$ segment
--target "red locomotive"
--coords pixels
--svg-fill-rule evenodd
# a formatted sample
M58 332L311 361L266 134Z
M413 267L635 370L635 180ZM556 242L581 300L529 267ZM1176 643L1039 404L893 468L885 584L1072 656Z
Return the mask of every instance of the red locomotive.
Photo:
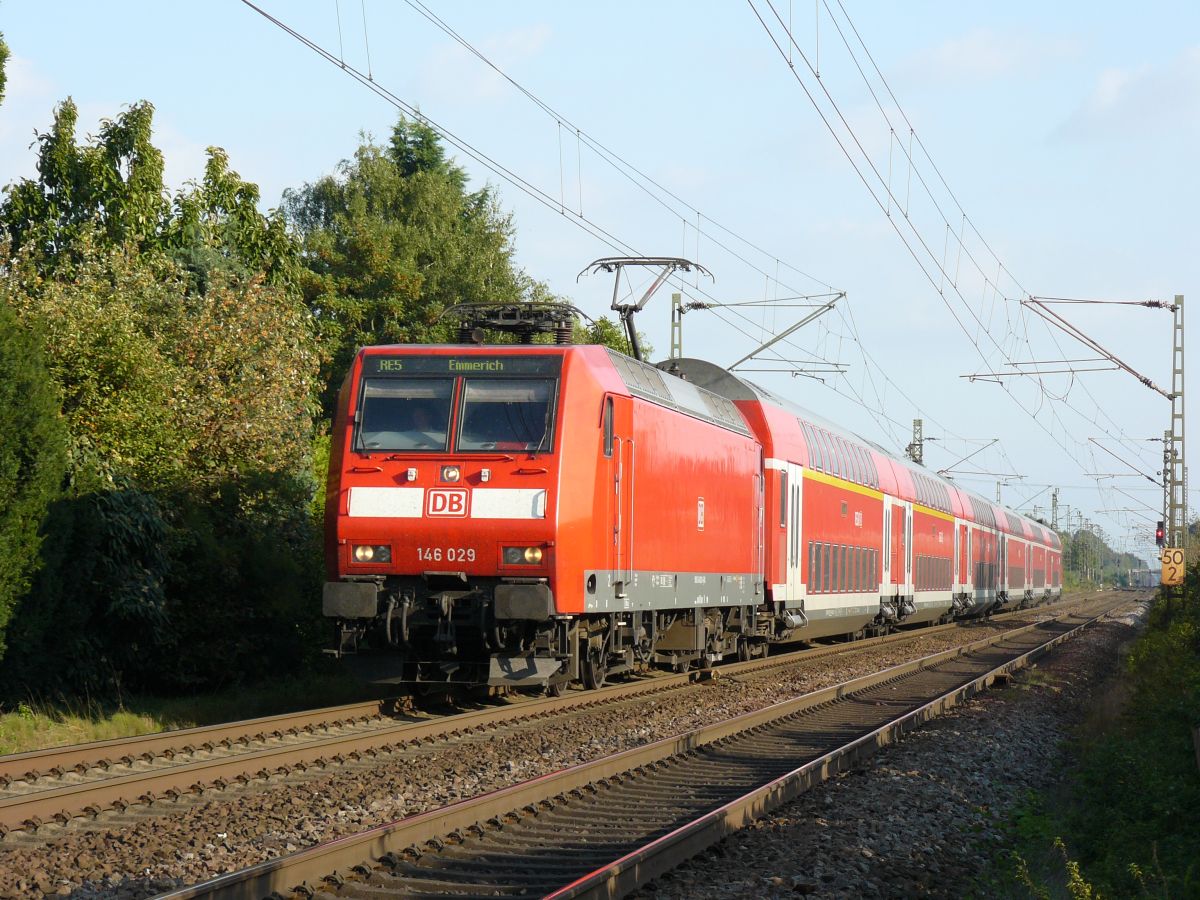
M772 642L845 635L1041 602L1061 593L1061 545L1052 530L960 488L710 363L686 358L655 367L598 346L524 345L373 346L360 351L341 391L333 435L326 509L328 575L322 611L337 623L337 650L370 662L374 681L561 687L574 680L595 688L611 673L656 664L684 668L762 654Z

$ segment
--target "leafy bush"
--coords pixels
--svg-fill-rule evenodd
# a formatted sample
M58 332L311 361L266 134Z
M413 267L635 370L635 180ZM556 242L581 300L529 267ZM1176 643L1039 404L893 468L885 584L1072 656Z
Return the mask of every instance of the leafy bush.
M1072 897L1200 897L1200 860L1196 852L1200 835L1200 782L1191 730L1200 723L1200 573L1194 566L1188 573L1187 602L1159 600L1152 609L1145 631L1134 641L1121 673L1128 687L1128 699L1114 724L1096 733L1078 735L1063 798L1032 797L1013 821L1014 867L1006 879L1007 886L1040 897L1058 896L1041 882L1064 885Z
M37 564L41 538L39 530L48 507L61 491L66 461L65 429L61 420L56 393L44 366L41 348L35 338L25 331L7 308L0 303L0 422L4 423L0 431L0 657L4 655L6 626L17 602L27 589Z

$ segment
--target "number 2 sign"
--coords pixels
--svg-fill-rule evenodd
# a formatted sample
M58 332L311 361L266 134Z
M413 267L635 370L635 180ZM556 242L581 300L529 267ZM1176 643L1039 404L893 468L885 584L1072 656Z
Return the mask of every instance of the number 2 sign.
M1165 586L1175 586L1183 583L1185 570L1185 551L1181 548L1164 548L1161 555L1162 569L1161 584Z

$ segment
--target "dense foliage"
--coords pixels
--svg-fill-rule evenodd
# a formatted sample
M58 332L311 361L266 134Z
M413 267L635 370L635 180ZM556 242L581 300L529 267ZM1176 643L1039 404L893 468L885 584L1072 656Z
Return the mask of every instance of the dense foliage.
M1098 702L1071 745L1071 763L1062 787L1047 795L1031 795L1011 824L1011 863L999 869L988 894L1045 898L1064 896L1059 887L1065 884L1069 897L1103 900L1130 897L1200 897L1200 862L1195 851L1200 828L1200 779L1193 733L1200 725L1200 571L1194 564L1188 573L1185 599L1158 600L1144 629L1120 664L1108 695Z
M37 137L38 175L6 186L0 211L0 463L0 701L32 694L110 695L123 690L192 691L311 665L324 638L319 612L321 489L332 397L359 345L389 342L427 342L451 337L441 311L458 302L548 297L548 292L513 264L513 224L490 187L473 190L429 127L401 119L385 146L367 139L337 173L287 193L285 212L261 213L259 190L232 170L224 150L210 147L203 177L172 195L163 184L163 156L153 142L153 106L136 102L80 143L77 107L69 98L55 108L51 128ZM576 334L620 347L624 338L603 319ZM0 97L7 50L0 39Z
M5 629L16 602L25 594L38 564L41 542L40 529L50 504L59 496L66 463L66 441L56 393L43 361L42 349L33 335L22 328L11 311L0 302L0 421L5 425L0 431L0 656L3 652Z
M1119 552L1110 547L1102 537L1087 529L1080 529L1073 532L1061 532L1064 578L1065 586L1074 587L1085 583L1115 586L1130 586L1130 572L1142 571L1147 563L1135 554Z
M249 676L312 654L319 540L306 506L313 487L310 463L318 356L310 314L291 284L299 250L278 216L258 213L258 190L230 171L223 151L210 148L205 177L169 200L162 181L161 155L151 141L152 108L134 104L85 145L75 144L75 108L69 100L57 107L53 130L39 137L39 177L9 186L0 214L6 238L2 299L27 334L40 337L70 449L66 483L45 518L40 572L13 619L1 679L12 690L111 691L119 687L181 689Z

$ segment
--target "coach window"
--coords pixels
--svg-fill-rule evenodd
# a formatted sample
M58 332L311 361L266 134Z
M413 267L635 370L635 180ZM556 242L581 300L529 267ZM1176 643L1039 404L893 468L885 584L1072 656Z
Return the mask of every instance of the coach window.
M454 383L452 378L407 378L368 378L364 380L355 450L363 452L380 451L446 450Z
M815 541L808 541L808 583L809 591L812 592L819 590L820 576L818 546Z
M815 426L810 426L812 438L812 445L815 449L815 453L818 461L817 468L821 471L826 472L830 471L826 448L822 439L820 430Z
M827 432L823 432L822 435L826 448L828 460L828 472L840 478L842 474L842 464L836 443L832 435Z
M838 440L845 462L845 468L846 476L850 481L858 482L857 466L851 450L851 446L849 442L839 438Z
M812 469L819 469L820 465L817 448L810 424L797 419L802 429L807 450L808 463L808 467Z
M512 451L545 452L551 449L553 410L554 381L547 379L512 379L470 378L466 381L457 447L458 451Z
M603 410L603 429L604 451L605 457L611 458L613 454L614 442L614 410L612 397L606 397Z
M823 592L829 592L831 584L830 567L831 569L831 548L829 544L821 544L821 550L822 562L821 566L822 570L822 576L821 583Z

